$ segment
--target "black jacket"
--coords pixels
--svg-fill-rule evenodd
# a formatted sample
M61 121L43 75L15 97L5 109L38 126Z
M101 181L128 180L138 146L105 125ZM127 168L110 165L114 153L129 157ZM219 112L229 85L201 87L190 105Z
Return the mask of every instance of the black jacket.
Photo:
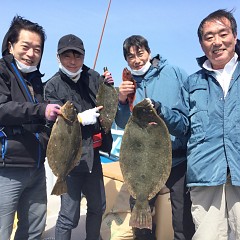
M0 167L6 166L7 167L32 167L39 166L44 163L48 137L45 131L45 114L46 104L43 99L43 84L41 80L42 75L38 70L34 72L27 74L23 77L22 73L18 69L12 55L9 54L0 59L0 126L2 130L1 135L6 134L6 137L0 137L0 144L1 153L0 163ZM28 85L32 87L34 94L34 98L29 90Z
M78 113L96 107L96 96L99 86L99 84L102 78L97 72L83 65L82 69L81 76L77 83L74 82L68 77L59 70L52 78L47 81L44 90L44 95L45 99L51 103L56 103L60 105L64 104L69 100L73 103ZM82 154L80 164L80 166L75 167L74 171L86 171L88 172L92 170L93 163L94 159L94 152L92 138L93 134L100 132L100 126L97 122L95 125L82 126Z

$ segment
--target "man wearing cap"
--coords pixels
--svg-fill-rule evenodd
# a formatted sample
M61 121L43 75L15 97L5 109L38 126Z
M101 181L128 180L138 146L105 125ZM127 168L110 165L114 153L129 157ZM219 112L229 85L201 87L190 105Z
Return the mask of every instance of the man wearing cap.
M81 39L74 35L69 34L61 37L58 43L57 57L59 64L59 71L45 84L45 99L52 103L62 105L69 100L73 103L78 113L78 119L81 124L82 130L82 155L78 165L73 169L67 177L68 193L61 195L61 207L56 225L55 236L55 240L71 240L71 230L76 228L78 224L80 216L80 208L81 194L83 193L87 199L86 236L86 240L97 240L100 236L100 230L102 218L106 203L101 162L99 152L100 147L93 144L93 136L97 134L101 131L98 119L99 111L102 107L96 107L96 96L100 81L103 80L110 84L114 84L110 73L106 73L105 79L97 72L83 64L85 53L84 45Z

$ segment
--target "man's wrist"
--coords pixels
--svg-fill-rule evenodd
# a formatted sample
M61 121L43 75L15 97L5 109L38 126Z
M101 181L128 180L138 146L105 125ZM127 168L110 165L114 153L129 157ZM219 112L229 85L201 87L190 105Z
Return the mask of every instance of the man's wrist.
M120 98L119 96L119 103L123 105L126 105L128 102L127 98L123 99L125 98Z

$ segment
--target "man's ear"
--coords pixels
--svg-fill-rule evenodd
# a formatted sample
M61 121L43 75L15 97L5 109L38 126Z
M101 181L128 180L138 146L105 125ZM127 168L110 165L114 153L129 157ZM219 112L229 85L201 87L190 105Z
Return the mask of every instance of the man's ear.
M58 64L59 62L60 64L60 56L57 52L56 56Z
M12 42L8 42L8 49L9 53L11 53L12 55L13 51L13 45L10 43Z

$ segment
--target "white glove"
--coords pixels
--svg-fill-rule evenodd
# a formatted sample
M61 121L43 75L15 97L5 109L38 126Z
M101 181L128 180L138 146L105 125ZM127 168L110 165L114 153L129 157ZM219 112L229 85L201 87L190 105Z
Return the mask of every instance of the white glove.
M95 124L97 121L97 119L100 115L101 114L97 111L99 111L96 107L91 109L90 109L80 113L78 113L78 120L83 126L88 125Z
M151 99L150 98L146 98L146 99L152 106L153 108L154 106L154 105Z

